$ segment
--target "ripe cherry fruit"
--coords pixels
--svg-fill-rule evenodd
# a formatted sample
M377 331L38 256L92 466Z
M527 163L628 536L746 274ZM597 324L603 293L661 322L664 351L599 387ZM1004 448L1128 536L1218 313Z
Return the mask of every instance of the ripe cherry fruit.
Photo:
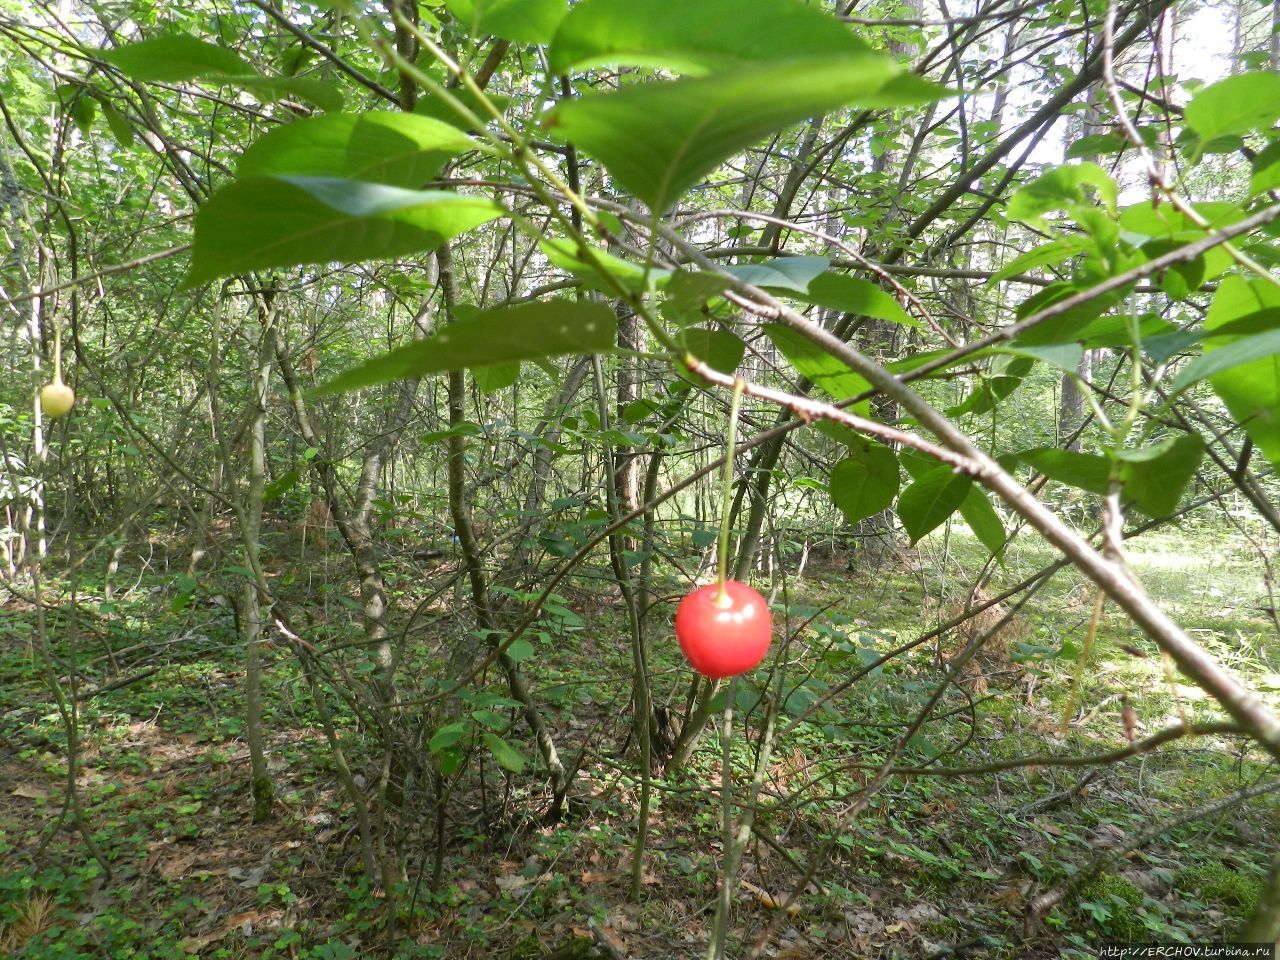
M684 654L696 671L712 679L731 677L753 669L764 659L771 641L771 615L765 600L756 590L736 580L725 580L723 594L718 583L705 586L687 595L678 606L675 618L676 637Z
M41 388L40 393L40 406L44 415L52 419L64 416L72 409L75 399L74 391L62 381L60 376L55 376L54 380Z

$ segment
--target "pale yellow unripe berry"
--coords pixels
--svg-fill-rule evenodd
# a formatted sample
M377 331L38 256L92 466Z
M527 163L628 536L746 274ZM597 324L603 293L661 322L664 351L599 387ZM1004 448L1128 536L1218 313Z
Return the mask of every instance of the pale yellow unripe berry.
M50 418L59 418L69 413L75 403L75 395L73 390L58 378L42 387L40 391L40 403L43 413Z

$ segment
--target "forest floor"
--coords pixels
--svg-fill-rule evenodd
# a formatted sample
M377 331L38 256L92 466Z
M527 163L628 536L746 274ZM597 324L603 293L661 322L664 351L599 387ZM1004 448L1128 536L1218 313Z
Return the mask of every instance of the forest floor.
M480 749L452 780L440 881L433 890L434 812L410 804L386 817L405 876L393 949L389 949L383 897L364 880L357 830L303 675L287 646L269 648L265 673L267 746L277 802L271 821L252 824L240 649L230 608L211 585L180 576L185 557L166 570L162 544L130 544L108 595L105 558L90 557L77 592L88 609L74 625L49 614L59 688L67 689L69 662L79 663L81 836L65 809L66 737L28 601L0 594L0 955L22 958L216 958L497 957L588 956L588 940L631 960L702 956L709 930L721 855L719 744L709 736L683 772L658 775L638 903L629 895L638 785L626 731L631 656L620 605L581 584L564 588L525 656L563 752L581 757L568 818L549 826L533 817L545 801L536 764L511 777ZM1180 739L1099 770L1040 764L960 777L896 776L852 819L848 807L964 641L952 635L891 659L777 742L739 884L730 956L742 956L772 923L764 957L1091 957L1101 941L1222 941L1250 911L1280 830L1280 790L1207 813L1197 810L1277 777L1231 734ZM1030 600L899 761L927 768L986 765L1020 756L1101 754L1125 747L1120 698L1127 696L1140 717L1139 738L1179 723L1223 719L1199 691L1172 681L1152 645L1106 608L1063 736L1059 735L1076 663L1094 610L1094 591L1066 571ZM875 563L814 551L778 598L778 621L804 649L780 714L793 719L854 668L955 613L979 553L962 528ZM1152 594L1213 653L1276 702L1280 691L1280 646L1251 543L1191 522L1175 537L1148 536L1133 544L1132 565ZM357 620L339 552L299 547L281 535L273 562L278 593L305 615L298 627L360 672ZM445 593L413 623L402 689L430 690L443 649L467 636ZM654 615L653 668L656 700L680 706L689 680L662 616ZM377 782L376 747L335 697L333 720L362 785ZM1122 850L1148 831L1154 835L1071 892L1037 924L1025 923L1032 899L1065 887L1105 849ZM1053 559L1045 548L1015 543L993 585L1013 584ZM448 563L429 574L392 570L397 613L407 616ZM826 844L829 864L789 912L776 909L813 853ZM738 711L755 744L767 703L749 681L739 688ZM518 721L504 736L529 758L536 753ZM739 740L737 783L745 787L754 753Z

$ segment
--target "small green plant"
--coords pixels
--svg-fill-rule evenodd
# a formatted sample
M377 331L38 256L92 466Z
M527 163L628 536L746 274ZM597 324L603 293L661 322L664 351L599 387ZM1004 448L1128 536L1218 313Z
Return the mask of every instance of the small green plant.
M1079 891L1078 907L1095 921L1101 929L1109 935L1125 941L1139 940L1146 934L1146 927L1137 912L1143 901L1142 892L1131 882L1121 877L1109 874L1101 874L1086 882Z
M1205 900L1214 902L1228 908L1227 912L1241 919L1249 916L1256 907L1262 886L1261 880L1217 861L1185 870L1179 875L1178 884L1180 888L1192 891Z

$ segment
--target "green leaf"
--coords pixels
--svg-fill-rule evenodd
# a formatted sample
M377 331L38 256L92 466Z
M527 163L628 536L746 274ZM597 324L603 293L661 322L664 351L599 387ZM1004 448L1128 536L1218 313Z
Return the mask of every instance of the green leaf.
M226 76L255 74L254 69L235 52L197 39L185 34L172 34L152 38L101 52L99 56L132 79L149 82L181 82L204 76L215 75Z
M986 286L992 286L1013 276L1041 267L1059 264L1083 252L1085 245L1081 237L1061 237L1041 245L1018 256L992 275L986 282Z
M866 107L934 100L944 95L944 89L930 84L897 90L884 89L904 68L889 58L855 51L841 58L779 62L766 70L753 69L701 78L633 85L614 93L590 95L558 105L545 121L548 128L601 161L617 183L645 202L652 211L663 211L720 163L770 134L805 119L850 104Z
M1006 533L999 516L985 493L979 486L973 485L961 503L959 509L967 524L981 543L993 554L1000 553L1006 542Z
M1273 329L1266 332L1238 339L1218 349L1214 349L1199 356L1185 366L1171 385L1172 392L1177 393L1200 381L1244 364L1280 353L1280 329Z
M798 298L806 302L860 316L868 317L911 327L919 327L921 322L906 313L895 299L875 284L865 280L838 273L823 273L811 281Z
M507 718L491 710L476 710L471 713L472 718L479 723L496 731L501 731L506 729L509 725Z
M728 288L729 283L725 278L715 274L682 270L677 270L669 279L664 289L666 300L677 316L689 314L699 310L712 298L719 295Z
M417 191L345 179L295 176L263 176L235 180L200 207L196 220L192 265L183 286L189 288L229 274L277 266L384 259L435 248L450 238L502 215L503 209L489 198L438 191Z
M880 444L864 440L857 446L849 445L847 457L837 463L831 472L829 489L833 501L851 524L855 524L888 508L899 491L900 478L898 460L892 450Z
M946 411L948 416L953 417L987 413L1013 392L1022 382L1034 364L1034 360L1028 357L999 357L993 364L991 374L981 378L966 398L959 404Z
M742 340L729 331L699 327L694 327L683 330L678 338L681 346L719 372L732 375L741 362L745 353L745 345Z
M445 0L445 5L467 31L471 38L478 40L488 34L521 43L542 44L550 42L555 35L557 27L568 11L565 0Z
M1273 354L1228 369L1212 377L1211 385L1232 416L1272 464L1280 470L1280 356ZM1236 342L1229 337L1213 335L1242 322L1252 315L1280 307L1280 291L1263 280L1248 281L1232 274L1220 283L1205 321L1206 338L1204 344L1206 354L1224 349Z
M527 761L524 756L495 734L486 731L482 736L491 753L501 766L510 771L517 774L523 771Z
M814 280L829 268L830 262L829 258L822 256L778 257L761 263L730 265L724 270L740 281L757 287L791 291L803 294Z
M1220 136L1268 129L1280 116L1280 74L1269 71L1256 71L1229 77L1201 90L1185 107L1183 118L1204 142Z
M373 111L360 114L330 114L298 120L273 130L250 145L241 156L237 168L239 176L299 175L343 178L415 189L435 177L447 159L475 148L474 141L456 128L439 120L401 112Z
M1037 448L1018 453L1018 458L1049 478L1070 486L1101 495L1108 491L1111 466L1106 457L1053 448Z
M1198 435L1185 434L1169 438L1159 444L1142 449L1121 451L1116 457L1123 463L1122 472L1125 497L1146 514L1153 517L1162 517L1174 512L1187 484L1194 475L1204 452L1204 442Z
M463 757L461 751L455 748L447 748L438 754L438 761L441 774L446 777L451 775L458 770L462 763Z
M1249 193L1251 197L1280 187L1280 140L1277 140L1258 153L1252 160L1252 175L1250 181Z
M772 342L798 372L838 400L845 400L869 390L870 384L866 379L851 370L840 360L830 355L796 331L777 323L764 324L764 329ZM855 405L851 410L865 415L869 409L869 400Z
M431 752L436 755L441 751L454 745L467 735L470 725L466 721L452 723L440 728L431 738L428 745Z
M535 653L535 648L531 642L522 638L518 638L507 647L506 656L514 662L518 663L528 659Z
M437 119L455 126L466 128L471 126L471 122L448 101L425 90L415 105L414 114ZM480 99L467 88L455 87L448 90L451 96L483 123L491 120L491 115L487 109L481 105ZM501 112L505 112L510 102L510 98L504 95L485 91L485 99Z
M509 387L518 381L521 371L521 364L516 362L477 367L472 372L477 388L483 393L493 393Z
M584 0L561 22L548 56L553 74L607 65L664 68L693 76L807 56L838 56L866 51L867 46L831 15L796 0L773 0L744 7L742 0L647 0Z
M618 286L633 292L643 291L647 284L657 283L669 276L672 271L660 268L650 269L647 274L643 266L623 259L596 247L590 247L589 251L595 262L589 262L579 244L567 238L549 238L543 240L540 245L543 252L551 263L588 281L590 286L608 294L615 294ZM606 272L616 283L612 283L604 276Z
M972 481L968 476L956 473L949 465L934 467L923 473L903 490L898 501L897 513L913 544L941 525L959 509L970 492Z
M103 115L113 135L121 147L130 147L135 141L136 134L132 122L110 101L104 98L100 100Z
M1066 159L1088 158L1098 156L1110 156L1121 152L1129 146L1129 140L1120 133L1110 133L1084 136L1074 141L1067 150L1065 154Z
M1099 165L1089 162L1059 166L1048 171L1035 181L1017 191L1010 200L1005 212L1010 219L1043 226L1043 214L1057 210L1069 210L1077 206L1086 206L1090 202L1084 187L1091 186L1096 189L1109 212L1115 213L1117 189L1113 180Z
M1092 298L1038 324L1020 334L1018 339L1022 345L1036 346L1074 340L1100 316L1128 295L1131 286ZM1088 287L1088 283L1065 282L1052 284L1035 294L1018 306L1017 315L1019 320L1027 318L1033 314L1073 295Z
M226 75L210 74L207 79L217 80L250 92L261 100L269 102L289 97L308 102L330 112L341 111L345 103L345 98L339 90L328 84L312 78Z
M293 487L301 477L301 471L296 468L286 473L270 484L265 487L263 494L264 502L270 502L277 499Z
M407 378L496 363L527 360L568 354L605 352L613 348L616 338L616 315L607 305L588 301L549 300L496 308L448 325L428 339L416 341L376 357L341 374L318 389L317 394L331 394Z
M991 349L993 353L1029 359L1035 362L1041 362L1067 372L1075 373L1084 354L1084 347L1077 342L1039 345L1030 345L1014 340L1006 346L998 346Z

